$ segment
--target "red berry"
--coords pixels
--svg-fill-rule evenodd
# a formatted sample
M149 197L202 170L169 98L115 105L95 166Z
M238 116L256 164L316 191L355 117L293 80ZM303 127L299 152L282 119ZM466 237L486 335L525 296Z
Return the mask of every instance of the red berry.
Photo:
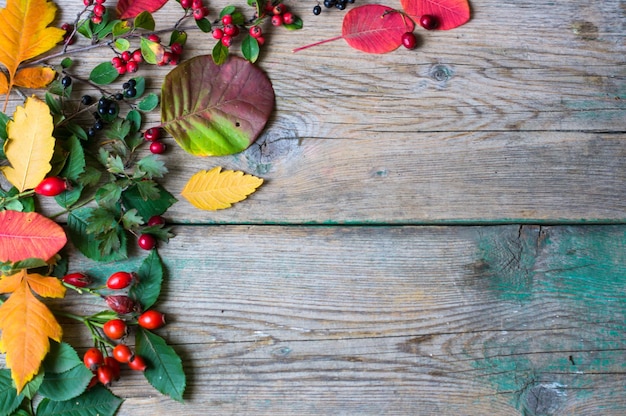
M161 61L157 64L160 65L164 65L169 64L173 57L172 53L168 51L165 51L163 54Z
M106 284L108 288L114 290L118 290L126 288L135 280L135 274L123 271L119 271L112 274L108 279Z
M217 28L212 31L212 35L214 39L220 39L224 36L224 32L221 28Z
M143 57L140 49L136 49L132 54L132 60L138 63L144 62L143 61Z
M145 140L150 141L154 141L159 139L161 134L161 130L157 127L153 127L148 129L144 132L144 136Z
M138 72L137 71L139 67L139 64L133 60L129 60L127 64L126 63L126 68L127 72L132 73Z
M92 283L92 279L88 276L82 273L77 272L75 273L71 273L66 275L61 279L66 283L72 285L76 287L82 288L86 287Z
M128 366L133 370L142 372L146 370L147 366L147 365L145 361L142 357L138 355L134 355L128 362Z
M223 30L225 35L230 35L228 36L234 37L238 35L239 33L239 29L236 25L230 24L228 24L224 26Z
M58 177L48 177L43 180L34 188L34 192L40 195L45 196L56 196L60 194L64 191L68 189L68 183L64 180Z
M295 21L295 15L292 14L294 13L288 12L287 12L282 15L284 23L288 25L293 24Z
M114 67L114 68L118 68L125 64L121 57L117 56L113 58L112 58L111 62Z
M84 4L86 8L87 7L91 6L93 4L93 0L83 0L83 4Z
M97 374L94 374L89 383L87 387L87 391L88 390L92 388L98 383L98 379Z
M227 25L232 24L233 20L233 16L229 14L225 15L224 15L221 20L223 25Z
M156 154L160 154L164 153L167 147L163 142L157 141L153 141L150 145L149 150L150 148L151 153ZM174 61L170 61L170 63L172 62Z
M96 0L94 1L98 4L102 4L105 3L105 0Z
M187 9L191 8L192 4L192 0L181 0L180 3L182 7L182 8Z
M102 23L103 19L102 16L93 15L91 18L91 20L94 24L98 24Z
M177 55L181 55L183 51L183 47L180 43L176 42L175 41L170 47L172 53Z
M422 15L419 20L419 24L425 29L430 30L432 30L438 27L439 25L438 19L435 16L426 14L427 15Z
M97 373L98 381L104 385L104 386L109 387L114 379L114 370L110 367L107 365L101 365L101 366L97 368Z
M262 28L259 26L256 25L251 27L250 26L249 33L253 38L257 38L261 36L262 36Z
M139 247L145 250L149 250L153 249L156 245L156 240L154 236L150 234L141 234L138 239L138 243Z
M414 49L417 45L417 39L414 33L412 32L406 32L402 35L401 39L403 46L408 49Z
M115 312L119 314L127 314L133 312L140 312L141 306L128 296L124 295L109 295L103 297L108 306Z
M149 310L141 314L138 318L138 324L142 327L146 329L153 330L157 329L165 325L165 315L158 311L154 310Z
M281 26L283 23L283 19L282 15L273 15L271 19L271 24L274 26Z
M104 357L102 353L98 348L92 347L86 351L83 357L83 361L86 367L92 371L96 371L98 367L104 363Z
M106 8L101 4L96 4L93 8L93 12L95 15L96 16L102 17L105 13L106 12Z
M229 47L232 45L232 37L228 35L224 35L220 40L224 46L228 48Z
M104 358L104 365L108 366L109 367L113 370L113 380L115 381L119 380L121 371L120 363L112 357L108 356Z
M73 30L73 26L69 23L66 22L61 25L61 29L67 32L69 32Z
M134 354L128 346L124 344L117 344L113 349L112 353L115 360L121 363L128 363Z
M127 71L127 65L126 63L122 63L119 67L115 68L120 75L124 75Z
M131 58L131 53L128 51L124 51L123 53L122 51L121 58L122 60L128 62Z
M121 319L113 319L106 322L103 326L103 331L107 337L111 339L116 340L120 339L127 334L127 326L125 322Z
M263 45L265 42L265 38L262 36L260 36L256 38L257 41L259 45Z
M203 7L203 3L202 0L192 0L192 9L199 9Z
M158 43L160 42L160 37L156 34L150 34L147 39L153 42Z
M275 15L279 15L283 14L286 10L286 6L285 5L281 3L282 4L275 5L272 10L273 14Z
M204 18L207 14L205 9L204 7L200 7L200 8L193 9L193 16L195 20L200 20Z
M153 215L155 216L150 217L147 223L148 226L163 225L165 224L165 220L162 216L158 215Z

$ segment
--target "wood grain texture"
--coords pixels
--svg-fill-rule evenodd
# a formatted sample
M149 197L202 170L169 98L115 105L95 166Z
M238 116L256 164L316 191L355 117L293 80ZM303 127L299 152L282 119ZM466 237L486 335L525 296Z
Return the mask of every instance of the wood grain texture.
M510 226L474 227L353 227L207 226L203 227L176 227L179 235L160 251L170 271L165 294L157 306L170 316L169 324L159 332L182 354L189 379L185 406L156 396L141 378L128 373L115 391L128 398L120 414L148 415L160 412L176 415L205 414L439 414L497 415L584 414L602 406L604 415L617 415L626 411L624 366L626 307L624 291L626 230L623 226L568 227ZM134 263L103 266L81 261L72 266L104 278L114 268L132 269ZM84 334L71 326L66 329L66 340L83 348L89 346ZM84 300L72 298L83 311L93 307Z

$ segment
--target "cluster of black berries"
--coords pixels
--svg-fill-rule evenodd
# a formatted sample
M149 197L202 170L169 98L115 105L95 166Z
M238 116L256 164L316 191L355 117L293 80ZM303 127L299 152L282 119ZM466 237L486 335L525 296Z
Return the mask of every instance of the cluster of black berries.
M130 79L122 85L122 87L124 91L122 95L123 95L122 99L124 97L133 98L137 95L136 84L136 80L134 79Z
M347 6L347 4L351 4L355 2L355 0L324 0L323 4L325 8L336 8L340 10L345 10ZM322 10L321 6L318 4L313 8L313 12L316 16L320 14Z

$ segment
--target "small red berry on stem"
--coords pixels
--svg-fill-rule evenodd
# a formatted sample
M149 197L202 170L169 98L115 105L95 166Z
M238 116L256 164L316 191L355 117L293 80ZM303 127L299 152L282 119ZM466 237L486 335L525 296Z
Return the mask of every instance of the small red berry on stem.
M34 193L44 196L56 196L60 194L64 191L68 189L68 184L65 180L58 177L48 177L41 181L34 189Z
M163 142L157 141L153 141L150 145L150 149L151 153L156 154L160 154L164 153L167 147L166 146Z
M164 225L166 221L165 220L162 216L158 215L153 215L155 216L150 217L147 223L148 226Z
M436 29L439 25L439 22L436 16L425 14L427 15L422 15L419 20L419 23L424 29L428 30L432 30Z
M157 329L165 325L165 315L159 311L153 310L149 310L141 314L138 318L138 324L142 327L146 329L153 330Z
M92 371L96 371L98 367L104 363L104 357L102 353L98 348L92 347L86 351L83 357L83 361L86 367Z
M295 15L292 14L294 13L288 12L287 12L282 15L284 23L285 24L289 25L294 23L295 21Z
M113 349L112 353L115 360L121 363L128 363L133 356L134 355L131 349L127 345L123 344L117 344Z
M172 53L177 55L181 55L183 51L183 47L180 43L176 42L175 41L170 47Z
M262 29L260 26L256 25L251 27L250 26L249 32L250 36L254 37L252 38L257 38L261 36L262 36Z
M404 47L408 49L414 49L417 45L417 39L414 33L412 32L407 32L402 35L401 40Z
M114 357L108 356L104 358L104 365L108 366L112 370L113 374L112 373L114 382L115 381L119 380L121 373L121 369L120 364Z
M123 271L119 271L112 274L108 279L106 284L109 289L115 290L119 290L124 289L131 285L135 279L135 274Z
M114 379L115 375L114 374L114 370L109 366L105 364L100 366L97 369L97 373L98 381L106 387L109 387Z
M160 42L160 37L156 34L150 34L147 39L153 42L158 43Z
M232 24L233 20L233 16L231 14L227 14L223 16L221 20L223 25L227 25Z
M271 24L274 26L281 26L283 23L283 19L282 15L273 15L271 19Z
M149 250L153 249L156 245L156 239L153 235L149 234L141 234L138 239L138 243L139 247L145 250Z
M150 141L154 141L159 139L161 134L161 130L157 127L153 127L148 129L144 132L144 136L145 140Z
M147 365L145 361L142 357L138 355L134 355L128 362L128 366L133 370L142 372L146 370L147 366Z
M127 326L125 322L121 319L113 319L106 322L103 326L103 331L107 337L111 339L116 340L123 338L127 333Z
M83 288L88 286L92 283L92 279L88 276L79 272L71 273L66 275L61 279L64 283L72 285L79 288Z
M220 40L224 36L224 32L221 28L217 28L212 31L212 35L214 39Z

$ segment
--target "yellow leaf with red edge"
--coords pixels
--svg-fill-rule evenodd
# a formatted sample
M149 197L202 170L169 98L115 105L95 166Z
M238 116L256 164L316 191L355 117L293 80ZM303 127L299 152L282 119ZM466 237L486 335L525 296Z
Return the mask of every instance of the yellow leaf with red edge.
M47 67L30 67L21 69L15 74L14 85L31 89L39 89L44 88L54 80L56 76L56 72L54 69Z
M14 288L12 295L0 306L0 329L2 333L0 340L1 350L7 354L5 359L7 367L11 369L11 374L19 394L24 387L39 371L42 362L50 348L50 338L60 343L62 335L62 329L49 309L33 294L33 290L41 291L50 297L62 297L66 291L58 280L56 285L46 277L36 274L28 274L24 269L11 276L5 277L0 281L0 285L7 279L7 287L3 289Z
M6 7L0 11L0 61L7 69L9 76L8 88L9 92L14 82L14 77L20 63L47 52L61 42L65 33L62 29L48 26L54 21L57 8L55 4L46 0L7 0Z
M7 132L8 138L4 146L5 155L11 166L5 166L1 168L8 181L21 192L25 190L35 188L52 168L50 162L54 153L55 139L52 135L54 127L53 121L49 108L46 103L34 97L26 98L25 107L17 107L12 120L7 123Z
M180 194L196 207L203 210L216 210L228 208L234 203L244 200L250 194L254 192L263 183L263 179L237 171L221 171L221 167L216 167L208 171L202 171L195 174L191 177Z

